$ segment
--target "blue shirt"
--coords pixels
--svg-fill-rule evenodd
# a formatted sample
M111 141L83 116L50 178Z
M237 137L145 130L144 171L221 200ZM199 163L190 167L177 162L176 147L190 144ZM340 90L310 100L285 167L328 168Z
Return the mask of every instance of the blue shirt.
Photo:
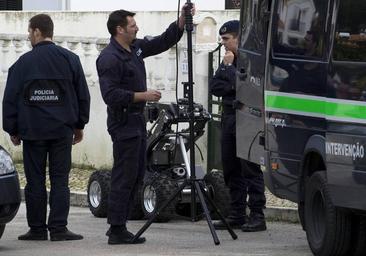
M143 92L147 90L146 81L146 71L144 62L144 58L164 52L170 48L179 41L183 34L183 30L179 29L178 25L174 21L162 35L150 38L136 39L130 47L131 52L125 49L112 37L109 44L101 53L96 62L99 79L101 93L104 101L108 106L107 110L108 116L107 122L108 130L111 135L113 140L121 138L137 136L141 134L145 126L143 118L136 115L129 115L127 122L122 122L114 117L112 113L114 108L117 111L124 108L128 108L132 106L135 108L143 108L146 102L138 103L133 103L133 96L135 92Z

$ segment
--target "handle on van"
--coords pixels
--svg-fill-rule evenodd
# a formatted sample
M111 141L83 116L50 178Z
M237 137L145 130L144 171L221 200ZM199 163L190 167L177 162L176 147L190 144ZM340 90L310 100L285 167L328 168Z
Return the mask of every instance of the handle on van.
M247 78L247 74L245 69L244 68L241 68L237 71L237 75L240 80L245 80Z

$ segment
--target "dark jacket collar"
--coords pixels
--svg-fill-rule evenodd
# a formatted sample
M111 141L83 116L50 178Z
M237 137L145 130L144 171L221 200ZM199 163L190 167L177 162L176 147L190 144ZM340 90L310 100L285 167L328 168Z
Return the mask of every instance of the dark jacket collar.
M129 51L122 47L114 37L111 37L110 39L110 43L117 49L125 53L130 53ZM135 47L134 46L132 43L130 46L131 49Z
M54 44L54 42L50 41L42 41L33 46L33 48L40 46L52 44Z

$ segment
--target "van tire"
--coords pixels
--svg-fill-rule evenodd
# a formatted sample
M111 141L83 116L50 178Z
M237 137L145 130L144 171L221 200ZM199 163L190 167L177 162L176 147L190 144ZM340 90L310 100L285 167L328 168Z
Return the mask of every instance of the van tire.
M95 217L103 218L107 217L108 203L108 199L110 190L111 176L111 172L104 170L97 170L99 171L94 171L90 177L88 182L87 193L88 205L91 212Z
M298 214L300 222L301 225L303 230L306 231L305 222L305 208L304 210L305 206L305 203L300 201L298 204Z
M204 180L208 190L208 194L215 203L218 208L224 217L228 217L230 210L230 203L231 201L229 189L226 185L224 179L224 175L222 171L211 171L204 176ZM212 218L214 219L218 219L218 216L212 209L209 210L213 213Z
M347 212L339 209L334 206L331 201L330 192L327 183L325 171L314 172L306 184L305 205L305 222L307 239L310 247L314 255L319 256L337 256L346 255L347 252L350 246L351 238L351 215Z
M352 217L352 239L351 237L352 244L349 253L346 255L355 256L365 256L366 254L366 216L354 215Z
M4 232L5 228L6 225L4 224L0 224L0 238L1 238Z

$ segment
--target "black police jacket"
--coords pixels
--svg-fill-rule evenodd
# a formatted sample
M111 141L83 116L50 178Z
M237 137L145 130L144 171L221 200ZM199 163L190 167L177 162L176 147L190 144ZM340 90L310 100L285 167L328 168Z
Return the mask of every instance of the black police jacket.
M42 41L33 47L33 49L23 55L10 67L3 100L3 129L11 135L18 135L21 139L30 140L40 140L61 138L68 136L72 136L74 129L83 129L89 119L90 103L90 96L82 67L78 56L71 52L59 46L50 41Z
M107 110L108 116L107 122L108 130L112 137L112 140L116 140L139 135L143 132L141 128L145 125L143 120L132 113L124 116L120 113L131 108L136 110L144 108L145 103L133 103L133 98L134 92L143 92L147 90L146 81L146 71L144 62L144 58L164 52L170 48L179 41L183 34L183 30L179 29L178 25L174 21L167 29L164 33L159 36L141 39L136 39L130 47L131 53L125 49L112 37L109 44L101 53L96 62L99 79L101 93L104 101L108 106Z
M233 107L233 103L235 99L236 93L235 89L236 77L236 59L232 65L228 66L221 63L214 76L210 81L209 86L210 84L210 90L212 94L218 97L222 97L222 99L224 110L224 114L232 114L236 112Z

